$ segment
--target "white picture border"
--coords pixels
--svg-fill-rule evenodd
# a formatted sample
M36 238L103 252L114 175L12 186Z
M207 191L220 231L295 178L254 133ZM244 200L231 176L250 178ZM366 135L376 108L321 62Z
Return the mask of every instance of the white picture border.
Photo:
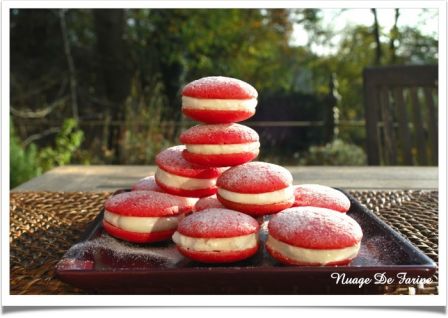
M1 169L2 191L2 217L1 221L2 231L2 306L231 306L375 306L446 306L446 207L446 106L446 69L446 1L440 1L154 1L3 1L2 6L2 106L1 110L2 118L2 162ZM439 176L439 295L418 295L414 296L398 295L359 295L354 296L340 295L305 295L257 296L253 295L219 296L185 295L177 296L153 295L149 296L127 295L75 295L53 296L40 295L36 296L10 295L9 290L9 193L9 72L9 10L13 8L374 8L438 8L439 14L439 87Z

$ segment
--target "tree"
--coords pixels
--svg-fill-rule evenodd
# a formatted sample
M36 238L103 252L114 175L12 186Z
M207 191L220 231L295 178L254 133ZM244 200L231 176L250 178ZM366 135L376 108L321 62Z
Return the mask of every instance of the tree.
M126 28L126 14L124 10L120 9L94 9L93 12L97 46L98 73L102 75L104 98L107 105L106 116L112 122L109 129L108 140L108 148L114 152L116 163L120 162L122 154L120 149L123 138L123 127L118 124L125 119L125 107L124 103L130 92L131 76L129 61L129 49L126 41L124 37Z
M398 8L396 8L395 11L394 19L394 23L389 33L389 43L390 59L390 63L392 64L396 63L397 56L396 53L396 45L397 39L399 36L398 26L397 25L400 14L400 12Z
M375 56L374 63L375 65L379 65L381 64L382 52L380 37L380 27L378 22L377 13L376 9L372 8L371 11L373 15L374 19L374 22L372 27L373 29L373 34L375 41L376 46L375 47Z

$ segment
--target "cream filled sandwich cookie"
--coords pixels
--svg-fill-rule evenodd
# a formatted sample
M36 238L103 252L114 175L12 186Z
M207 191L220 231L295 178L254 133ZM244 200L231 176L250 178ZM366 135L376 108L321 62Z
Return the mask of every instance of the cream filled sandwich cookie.
M196 212L211 208L225 208L225 206L218 200L216 195L212 195L212 196L202 198L197 201L195 205L194 211Z
M215 123L229 123L242 121L254 115L257 102L257 98L258 94L255 88L243 81L234 78L218 76L200 78L186 85L182 92L182 110L185 115L195 120L210 124Z
M239 261L250 257L257 252L259 245L259 240L258 236L259 226L258 222L253 218L245 214L232 210L216 208L206 209L198 213L194 213L184 218L179 224L177 230L173 235L172 238L181 254L195 261L209 263L227 263Z
M266 243L266 248L270 255L282 263L290 265L344 265L349 263L352 259L356 257L360 249L363 234L360 226L355 220L343 213L337 213L336 211L323 208L313 207L294 207L285 210L273 216L268 224L268 237Z
M292 184L293 179L291 173L286 169L277 165L264 162L250 162L239 166L233 167L223 173L218 179L217 184L218 188L217 197L220 202L228 208L243 212L252 215L262 215L275 213L292 206L294 199L294 190Z
M176 146L165 149L156 156L156 163L158 167L155 174L155 180L158 186L168 193L175 195L190 197L203 197L215 194L217 190L216 183L217 178L226 168L208 167L189 162L183 158L182 153L186 148L183 146Z
M132 185L131 189L133 190L131 191L141 191L139 190L147 191L164 192L157 184L154 176L149 176L139 180L139 181Z
M330 187L322 185L316 184L303 184L301 185L294 186L295 201L293 205L294 207L303 206L310 206L326 208L340 212L345 213L350 209L350 200L345 194L340 191Z
M107 199L104 205L104 216L102 225L105 231L112 236L121 239L132 242L141 243L147 243L165 240L170 238L176 229L179 221L183 218L185 213L189 213L193 210L196 200L153 191L132 191L118 194Z
M183 152L183 156L187 161L205 166L216 167L223 167L234 166L242 164L252 160L257 157L260 148L259 137L256 131L246 126L238 124L215 124L213 125L196 125L183 132L180 136L180 141L187 147Z

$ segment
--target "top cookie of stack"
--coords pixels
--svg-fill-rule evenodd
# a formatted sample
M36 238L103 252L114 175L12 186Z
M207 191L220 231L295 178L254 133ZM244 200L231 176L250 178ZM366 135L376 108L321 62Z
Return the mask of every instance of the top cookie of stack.
M242 121L249 118L255 114L258 94L255 88L243 81L234 78L218 76L211 76L196 80L186 85L182 92L182 110L185 115L195 120L209 124L233 123Z
M254 87L243 81L233 78L218 76L211 76L196 80L186 85L182 92L182 110L185 115L193 119L206 123L192 127L181 134L180 141L187 147L181 155L189 162L210 167L222 167L239 165L252 160L259 154L259 135L252 129L246 126L235 123L249 118L255 114L258 93Z

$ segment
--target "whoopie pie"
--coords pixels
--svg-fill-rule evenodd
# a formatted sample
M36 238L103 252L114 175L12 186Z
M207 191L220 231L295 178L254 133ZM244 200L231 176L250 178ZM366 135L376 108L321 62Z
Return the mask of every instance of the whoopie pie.
M181 196L194 197L203 197L215 194L217 190L216 183L217 177L227 168L208 167L189 162L183 158L182 153L185 149L185 146L174 146L161 151L156 157L156 163L158 167L155 174L155 180L158 186L168 193Z
M294 196L292 184L293 179L291 173L286 169L278 165L257 161L243 164L229 169L222 174L218 179L217 184L218 188L217 197L220 202L228 208L252 215L262 215L276 213L287 208L291 207L294 201Z
M198 262L213 263L226 263L239 261L248 258L257 252L259 245L258 235L259 225L257 221L248 215L235 211L227 209L215 208L210 208L197 213L193 213L186 217L179 223L178 228L172 237L180 253L189 258Z
M247 83L238 79L228 77L216 76L211 76L196 80L186 85L182 92L182 110L185 115L193 119L206 123L229 123L242 121L254 115L257 102L258 93L254 87Z
M194 126L183 132L180 136L180 141L187 147L183 152L183 156L187 161L205 166L216 167L223 167L239 165L252 160L258 156L260 144L257 132L246 126L238 124L222 124L204 125L203 124Z
M294 186L295 201L293 205L294 207L303 206L310 206L326 208L340 212L345 213L350 209L350 201L346 195L340 191L330 187L322 185L316 184L303 184L301 185Z
M142 243L154 242L169 239L176 229L179 220L183 218L185 213L189 213L194 209L195 199L176 196L165 193L150 191L131 191L114 195L107 199L104 205L104 217L102 225L105 231L112 236L131 242Z
M266 243L266 250L277 260L282 263L290 265L344 265L349 263L352 259L356 257L360 249L363 234L360 226L354 219L343 213L339 213L333 210L315 207L294 207L285 210L273 216L268 223L268 237Z

